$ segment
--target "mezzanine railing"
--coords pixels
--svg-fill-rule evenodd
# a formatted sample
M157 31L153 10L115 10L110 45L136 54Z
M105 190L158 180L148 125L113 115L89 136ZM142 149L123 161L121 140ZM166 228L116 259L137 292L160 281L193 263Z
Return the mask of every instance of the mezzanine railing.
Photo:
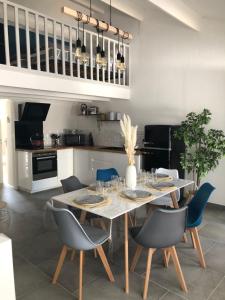
M10 67L14 67L48 73L57 76L68 76L75 78L109 83L118 85L129 86L129 45L124 45L124 54L127 66L125 71L116 70L116 63L117 41L106 37L103 38L103 43L107 60L107 67L103 70L97 65L95 60L96 48L98 44L102 45L102 38L98 38L97 34L91 31L85 30L84 39L90 58L88 64L81 64L80 61L75 59L75 54L77 34L77 28L66 24L25 7L4 0L0 0L0 63ZM82 31L80 35L82 38Z

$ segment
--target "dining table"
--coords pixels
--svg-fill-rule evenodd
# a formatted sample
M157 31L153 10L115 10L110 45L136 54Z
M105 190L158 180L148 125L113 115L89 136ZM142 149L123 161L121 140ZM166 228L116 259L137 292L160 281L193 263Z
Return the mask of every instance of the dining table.
M98 193L96 191L88 187L71 192L58 195L51 198L52 201L67 205L71 207L78 208L82 210L81 218L85 218L85 213L92 213L96 215L110 220L110 222L122 216L124 219L124 244L125 272L124 270L125 278L125 293L128 294L129 292L129 226L129 213L146 205L152 202L154 205L154 200L158 199L165 196L171 196L171 205L175 208L179 208L179 203L177 197L177 191L181 189L189 186L195 183L191 180L181 179L172 179L173 186L167 187L161 189L157 188L152 185L148 185L145 183L138 183L135 190L148 191L150 195L146 198L140 199L133 199L125 197L120 190L112 189L107 192L105 196L108 200L101 204L94 206L82 206L80 203L76 202L76 199L86 195L95 195ZM85 220L83 219L81 223Z

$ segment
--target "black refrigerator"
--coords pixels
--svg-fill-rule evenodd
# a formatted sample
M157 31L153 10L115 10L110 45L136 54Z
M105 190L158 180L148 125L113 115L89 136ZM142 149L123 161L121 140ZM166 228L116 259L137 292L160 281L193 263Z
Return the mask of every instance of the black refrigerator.
M179 140L174 137L175 130L179 128L179 126L167 125L146 125L144 135L144 147L142 153L143 156L142 167L144 170L149 171L153 168L160 168L160 167L168 169L177 169L179 173L179 178L184 178L184 171L181 166L180 161L180 154L185 152L185 147L184 142Z

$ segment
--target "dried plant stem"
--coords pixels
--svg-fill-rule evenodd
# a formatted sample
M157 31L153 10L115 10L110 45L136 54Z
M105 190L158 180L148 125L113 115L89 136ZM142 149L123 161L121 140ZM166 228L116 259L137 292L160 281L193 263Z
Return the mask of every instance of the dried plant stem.
M135 163L134 154L135 156L135 148L137 140L137 126L132 126L131 124L131 120L129 116L124 114L124 115L120 123L122 134L124 136L125 142L124 144L128 159L128 164L130 165L134 165Z

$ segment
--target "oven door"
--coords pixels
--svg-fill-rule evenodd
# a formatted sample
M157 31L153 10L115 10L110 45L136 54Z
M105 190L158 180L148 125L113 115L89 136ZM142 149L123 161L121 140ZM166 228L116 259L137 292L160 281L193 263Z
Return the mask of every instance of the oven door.
M57 153L55 152L49 152L47 153L33 153L32 161L33 163L33 181L49 178L58 176L57 175Z

